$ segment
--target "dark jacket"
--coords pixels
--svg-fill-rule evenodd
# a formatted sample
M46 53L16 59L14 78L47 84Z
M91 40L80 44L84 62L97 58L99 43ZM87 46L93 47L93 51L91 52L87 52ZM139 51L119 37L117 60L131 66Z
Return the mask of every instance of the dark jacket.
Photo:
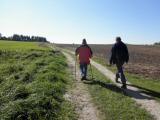
M125 62L128 63L129 59L129 55L127 46L122 42L117 42L119 43L115 43L112 48L111 53L110 64L125 63Z
M93 53L92 52L91 48L87 45L81 45L81 46L77 48L75 52L76 52L76 55L79 55L79 60L80 64L84 63L89 64L90 62L90 58L91 58Z

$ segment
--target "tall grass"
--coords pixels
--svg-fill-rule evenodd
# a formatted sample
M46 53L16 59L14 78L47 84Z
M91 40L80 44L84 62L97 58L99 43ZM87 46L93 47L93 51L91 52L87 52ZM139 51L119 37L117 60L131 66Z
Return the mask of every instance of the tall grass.
M67 66L65 58L61 53L52 50L48 48L35 47L36 45L35 43L27 43L23 42L21 43L17 42L14 44L20 44L22 45L11 49L11 47L3 49L1 47L0 62L0 119L11 120L54 120L75 119L74 109L70 103L63 98L66 91L66 84L69 84L70 78L64 76L67 76L67 69L66 71ZM30 49L26 46L29 44L33 45ZM24 45L27 48L23 48Z

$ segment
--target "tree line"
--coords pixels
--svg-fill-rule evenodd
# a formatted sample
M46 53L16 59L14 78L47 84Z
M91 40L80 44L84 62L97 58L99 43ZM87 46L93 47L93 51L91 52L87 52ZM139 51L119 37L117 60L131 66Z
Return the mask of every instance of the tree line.
M45 37L35 36L22 35L14 34L14 35L10 37L2 36L1 32L0 34L0 40L6 40L17 41L21 41L34 42L47 42L47 39Z
M160 42L156 42L156 43L153 44L155 45L160 45Z

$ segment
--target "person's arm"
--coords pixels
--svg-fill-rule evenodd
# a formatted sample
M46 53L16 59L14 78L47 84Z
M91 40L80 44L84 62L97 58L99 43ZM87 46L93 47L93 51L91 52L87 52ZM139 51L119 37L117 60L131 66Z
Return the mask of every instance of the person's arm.
M78 55L79 47L78 47L75 52L76 57Z

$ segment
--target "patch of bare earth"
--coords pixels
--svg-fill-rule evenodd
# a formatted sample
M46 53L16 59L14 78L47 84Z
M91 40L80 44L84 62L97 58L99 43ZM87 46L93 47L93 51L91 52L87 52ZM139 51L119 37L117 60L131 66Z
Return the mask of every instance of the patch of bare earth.
M99 113L95 106L93 104L89 93L88 92L87 88L80 79L79 69L77 67L76 69L76 77L73 87L65 96L66 99L72 102L75 106L76 111L78 115L78 120L99 120ZM73 76L75 76L75 62L71 55L68 55L70 54L64 52L64 54L66 57L68 61L68 63L70 70L71 71Z
M160 78L160 65L155 66L151 65L147 65L139 63L139 64L134 63L136 64L129 63L129 64L125 66L125 68L127 72L139 75L142 75L149 78L155 78L153 79Z

